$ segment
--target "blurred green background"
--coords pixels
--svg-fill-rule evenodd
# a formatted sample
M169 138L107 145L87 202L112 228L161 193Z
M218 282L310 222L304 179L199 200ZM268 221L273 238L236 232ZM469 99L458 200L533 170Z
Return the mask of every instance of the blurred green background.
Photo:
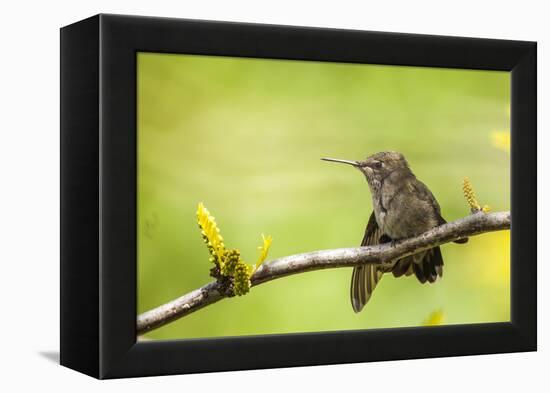
M261 232L274 237L269 258L322 249L359 246L372 207L366 179L351 167L319 161L324 156L358 160L382 150L398 150L405 155L418 178L428 185L440 203L445 219L454 220L470 213L460 187L464 176L470 177L481 204L489 204L494 211L509 210L510 193L509 155L493 138L509 133L510 75L506 72L329 63L145 53L138 53L138 314L208 283L210 263L196 223L196 204L202 201L216 218L227 246L240 249L246 262L255 263ZM448 244L441 247L445 263L443 278L434 284L421 285L414 277L396 279L386 274L362 313L354 314L349 301L350 269L335 269L291 276L254 287L246 296L227 299L145 335L155 339L168 339L413 326L424 324L433 314L445 324L509 321L510 317L509 231L476 236L466 245Z

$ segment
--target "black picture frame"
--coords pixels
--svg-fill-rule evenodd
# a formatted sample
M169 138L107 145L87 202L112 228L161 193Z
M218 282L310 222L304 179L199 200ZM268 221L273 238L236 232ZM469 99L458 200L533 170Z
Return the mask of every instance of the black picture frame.
M101 14L62 28L61 35L61 364L97 378L108 378L311 365L526 351L536 351L536 170L536 43L532 42L327 29L112 15ZM495 323L427 327L164 341L136 342L136 55L137 51L281 59L495 70L511 71L511 207L512 221L511 244L511 322Z

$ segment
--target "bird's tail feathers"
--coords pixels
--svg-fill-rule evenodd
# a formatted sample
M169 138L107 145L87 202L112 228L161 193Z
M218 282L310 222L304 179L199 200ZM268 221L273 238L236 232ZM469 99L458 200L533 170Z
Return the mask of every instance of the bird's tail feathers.
M370 265L358 266L353 269L350 292L351 301L353 309L356 313L360 312L367 303L383 274L383 272L376 266L368 264Z
M440 247L436 247L427 251L426 251L424 256L420 262L413 265L415 275L420 282L423 283L427 282L432 283L436 281L437 277L442 277L443 273L443 261L441 252Z

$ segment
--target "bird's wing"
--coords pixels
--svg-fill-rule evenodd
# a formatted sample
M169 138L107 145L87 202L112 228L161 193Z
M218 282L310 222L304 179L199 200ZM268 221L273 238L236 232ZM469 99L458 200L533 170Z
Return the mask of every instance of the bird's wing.
M372 212L369 219L365 232L363 239L362 238L361 246L366 246L370 245L379 244L379 239L384 235L380 229L377 224L374 212Z
M412 190L417 198L424 201L428 203L434 207L438 217L444 221L440 225L446 221L441 217L440 207L436 199L433 194L425 184L418 180L416 181L409 182L409 186L414 189Z
M419 181L411 183L412 188L413 186L418 197L418 198L434 205L437 214L436 214L438 221L438 225L442 225L448 222L442 217L439 204L432 193L426 185ZM468 238L461 238L453 242L461 244L468 242Z
M370 264L366 265L354 267L351 282L350 293L351 303L353 308L356 313L360 312L370 299L371 295L384 273L374 265ZM367 225L361 246L366 246L380 244L384 235L378 226L373 212L371 215Z

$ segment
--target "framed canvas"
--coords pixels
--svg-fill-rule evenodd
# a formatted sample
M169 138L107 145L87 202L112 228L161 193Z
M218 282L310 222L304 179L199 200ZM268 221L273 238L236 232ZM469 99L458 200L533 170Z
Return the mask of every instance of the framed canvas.
M141 17L102 14L61 28L61 364L97 378L109 378L529 351L536 349L536 43L532 42Z

